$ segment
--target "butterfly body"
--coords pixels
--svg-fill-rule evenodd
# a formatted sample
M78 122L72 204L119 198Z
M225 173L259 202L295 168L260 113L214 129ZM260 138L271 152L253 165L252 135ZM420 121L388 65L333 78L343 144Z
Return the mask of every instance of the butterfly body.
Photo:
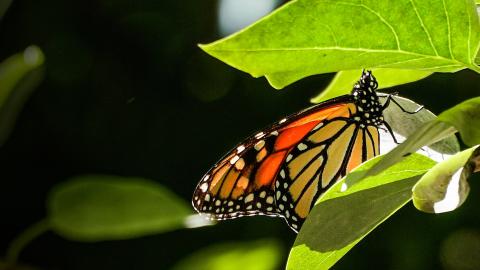
M339 179L355 167L379 153L379 140L378 127L385 124L382 113L385 105L380 104L376 91L377 83L371 72L364 72L350 94L326 101L283 119L253 136L248 138L225 156L211 169L205 175L199 183L194 193L192 203L195 209L202 214L208 214L211 218L220 220L253 215L282 216L293 230L298 231L318 197Z

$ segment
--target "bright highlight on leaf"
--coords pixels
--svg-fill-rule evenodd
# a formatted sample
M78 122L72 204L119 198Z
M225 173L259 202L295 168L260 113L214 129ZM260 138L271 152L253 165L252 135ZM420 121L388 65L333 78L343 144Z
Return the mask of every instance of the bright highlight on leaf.
M432 74L432 72L425 71L392 69L384 69L381 68L377 69L372 69L372 72L380 83L377 88L382 89L412 82L422 79ZM350 94L353 85L358 79L358 74L361 74L362 70L349 70L347 71L342 71L338 72L328 86L317 96L309 100L313 103L316 103L346 94Z
M101 175L89 175L76 177L56 187L49 196L48 203L48 216L53 230L68 239L80 241L96 241L126 239L157 233L166 232L185 227L186 218L193 214L188 204L165 188L154 182L143 179Z
M30 46L21 53L16 54L3 61L0 65L0 147L8 137L15 123L18 114L21 110L24 104L30 95L35 89L43 78L43 71L42 67L44 62L44 56L41 50L35 46Z
M289 257L287 269L328 269L370 232L404 205L411 199L411 189L418 179L429 169L434 166L435 162L428 158L418 154L413 154L407 158L379 174L379 175L363 178L364 172L368 170L384 156L378 157L367 162L360 166L325 192L316 203L299 233Z
M263 240L253 242L221 244L208 247L195 253L189 257L184 259L174 266L172 270L258 270L271 270L278 269L282 255L279 243L273 240Z
M467 180L470 175L475 171L480 170L480 164L476 164L476 161L480 160L480 152L477 145L459 153L442 162L438 163L421 178L413 188L413 202L416 208L422 211L432 213L441 213L455 210L465 201L470 189Z
M248 73L255 77L265 76L274 88L281 88L299 79L315 74L366 68L386 68L416 70L430 72L453 72L468 68L480 73L480 69L474 62L480 42L480 24L474 2L469 0L401 0L391 1L357 0L336 1L328 0L297 0L288 3L249 27L228 37L210 44L201 46L206 52L232 66Z

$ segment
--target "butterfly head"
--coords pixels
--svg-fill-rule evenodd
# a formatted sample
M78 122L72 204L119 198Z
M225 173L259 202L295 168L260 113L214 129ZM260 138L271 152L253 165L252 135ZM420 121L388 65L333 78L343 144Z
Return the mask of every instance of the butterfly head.
M368 125L372 124L377 126L383 123L383 117L382 115L384 107L380 104L376 91L378 84L376 80L371 71L366 71L364 70L358 82L354 86L352 93L353 98L358 110L357 115L359 120Z

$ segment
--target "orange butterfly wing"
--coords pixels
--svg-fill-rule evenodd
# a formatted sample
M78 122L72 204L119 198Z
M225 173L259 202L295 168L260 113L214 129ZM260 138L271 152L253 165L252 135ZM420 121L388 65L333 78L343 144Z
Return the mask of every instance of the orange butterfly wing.
M379 154L379 140L378 125L389 125L383 121L382 113L384 106L379 103L376 93L377 82L370 72L364 72L358 83L354 87L352 94L330 100L288 117L247 139L231 151L206 174L197 186L191 203L198 212L209 215L215 219L226 219L249 215L282 216L293 230L298 231L317 198L339 179L361 163Z
M216 219L225 219L258 214L274 216L283 216L282 209L278 209L275 181L279 176L280 170L291 151L303 141L305 137L321 123L330 119L339 117L348 118L355 109L354 105L346 96L342 98L315 106L305 111L289 117L247 139L231 151L208 172L199 183L194 193L193 204L196 210L201 213L209 214Z

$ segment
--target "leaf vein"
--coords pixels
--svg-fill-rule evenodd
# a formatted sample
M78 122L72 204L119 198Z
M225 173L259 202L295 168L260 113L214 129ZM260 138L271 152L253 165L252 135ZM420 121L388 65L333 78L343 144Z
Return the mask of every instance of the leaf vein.
M445 0L442 0L443 4L444 12L446 16L447 27L448 33L448 44L451 58L454 59L451 43L451 29L449 17L448 12L446 8Z
M347 3L348 2L334 1L324 0L321 2L327 3L338 4L343 5L354 6L363 8L373 14L377 16L379 20L383 22L390 30L394 36L395 38L398 50L401 50L400 41L399 42L399 37L392 25L379 13L368 6L362 3L361 4Z
M424 23L414 3L414 0L410 0L410 1L415 12L417 17L418 17L420 23L422 27L422 28L426 34L432 47L434 51L437 56L439 55L433 42L429 32L428 31L428 30L424 24Z

